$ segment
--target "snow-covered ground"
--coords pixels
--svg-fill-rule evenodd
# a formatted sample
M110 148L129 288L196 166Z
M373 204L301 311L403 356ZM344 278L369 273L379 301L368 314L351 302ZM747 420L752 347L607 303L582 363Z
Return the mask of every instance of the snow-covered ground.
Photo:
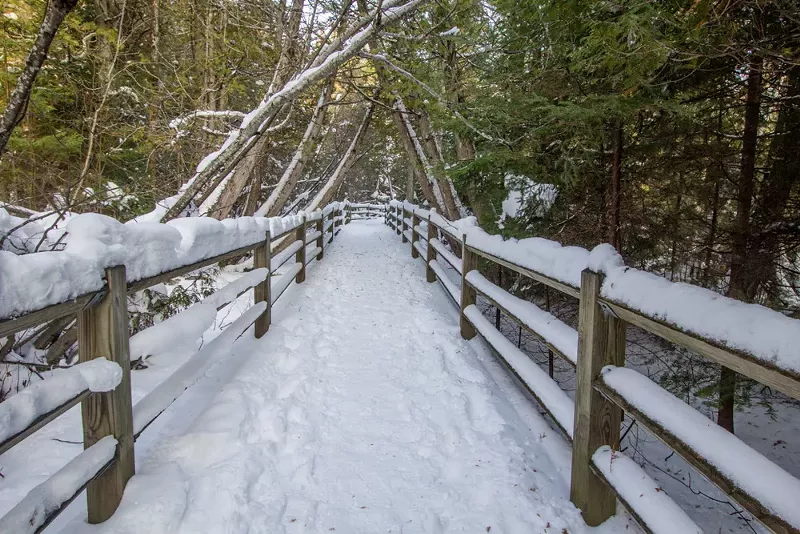
M599 533L638 532L631 520L622 515L593 530L586 526L568 498L570 454L564 441L516 388L481 341L464 342L458 333L457 313L438 285L425 283L423 263L411 259L409 251L381 221L361 221L348 225L327 250L323 262L311 264L306 283L291 288L275 308L271 331L259 341L249 332L218 358L217 363L145 432L137 443L137 474L129 483L120 509L108 522L94 527L84 523L81 497L51 531L120 533L269 532L510 532ZM135 387L144 374L167 376L167 367L134 372L135 397L145 394ZM19 456L13 474L34 466ZM61 438L79 440L79 424ZM248 297L243 297L235 313L241 313ZM0 502L7 510L11 495Z

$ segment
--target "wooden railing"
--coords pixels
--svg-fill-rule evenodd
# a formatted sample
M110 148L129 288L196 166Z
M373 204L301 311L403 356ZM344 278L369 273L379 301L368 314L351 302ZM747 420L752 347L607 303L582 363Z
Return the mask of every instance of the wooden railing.
M261 338L270 328L272 307L294 279L299 284L305 280L307 263L323 257L325 244L331 242L344 222L344 207L338 203L303 217L295 227L273 236L267 230L265 240L133 282L127 282L125 265L110 267L105 271L105 286L100 290L18 316L0 319L0 338L39 324L77 314L79 363L75 370L98 358L105 358L118 364L121 375L116 386L95 391L88 387L78 390L67 400L50 406L27 425L0 441L0 454L5 452L76 405L81 403L85 451L52 477L35 488L0 521L1 532L40 532L85 488L87 492L88 521L97 524L109 518L117 509L127 482L134 473L134 444L136 439L185 389L202 370L199 366L211 356L213 343L231 342L255 322L255 336ZM210 302L218 309L254 288L254 305L210 343L134 407L131 400L129 332L127 296L157 284L205 267L252 252L254 256L254 269L244 285L234 282L203 300L200 304ZM58 384L46 380L37 384L44 394L63 394ZM280 276L272 277L293 256L296 263ZM13 396L5 407L13 409ZM74 473L80 474L78 484L73 478ZM41 502L42 495L49 495L45 504ZM59 498L52 498L54 487Z
M457 226L430 211L405 203L391 202L385 221L410 247L411 256L425 259L427 282L440 281L446 293L460 309L461 335L468 340L480 333L527 390L546 411L572 445L571 499L590 526L598 525L615 513L617 497L647 532L702 532L692 521L635 462L618 452L623 412L642 425L773 532L800 533L800 512L797 508L800 481L641 374L625 367L626 327L633 325L800 400L800 374L745 352L731 349L718 339L710 339L601 295L603 275L587 268L581 273L580 285L569 284L471 244ZM475 305L478 293L576 369L576 387L574 403L551 377L493 326ZM534 304L515 297L488 280L478 271L479 260L499 265L580 301L577 332ZM449 267L459 275L460 289L447 272ZM671 518L665 528L663 518Z
M345 208L345 220L348 224L354 215L358 219L368 219L381 217L385 217L388 205L384 204L372 204L358 203L354 204L348 203Z

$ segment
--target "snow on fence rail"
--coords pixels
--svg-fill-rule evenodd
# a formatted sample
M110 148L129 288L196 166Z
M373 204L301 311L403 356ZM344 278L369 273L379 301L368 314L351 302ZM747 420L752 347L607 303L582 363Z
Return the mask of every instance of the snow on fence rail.
M26 389L0 404L0 455L81 402L85 451L33 490L0 521L0 532L41 532L85 487L89 523L106 521L116 510L128 480L134 473L134 442L141 432L204 373L213 356L255 323L255 336L260 338L269 330L272 306L293 281L304 282L307 262L323 258L325 243L331 241L344 221L345 203L334 203L306 215L270 219L246 217L221 221L203 218L178 219L166 224L124 224L100 215L81 215L69 222L70 239L64 252L47 252L11 258L7 252L0 253L0 336L6 336L39 324L77 314L80 363ZM126 296L156 284L253 251L254 269L186 310L129 338ZM145 357L164 345L165 335L198 339L213 321L217 311L253 287L255 304L142 400L132 407L130 378L131 356ZM288 268L282 266L294 256L296 262Z
M634 370L624 368L626 327L629 323L800 400L800 323L761 306L743 303L688 284L677 283L625 266L613 247L601 245L590 251L542 239L508 240L485 233L472 218L452 222L406 202L391 201L385 222L410 244L412 257L420 255L415 245L419 239L427 240L426 281L439 281L460 309L461 335L468 340L479 333L545 409L573 445L571 499L591 526L600 524L615 513L617 497L648 532L702 532L635 463L618 452L623 409L771 530L780 533L800 533L800 511L795 500L800 493L800 481L689 406ZM475 305L478 292L577 369L575 402L559 389L556 383L486 320ZM515 297L485 278L478 270L478 258L502 266L580 300L577 332L534 304ZM446 273L444 263L449 264L461 278L460 289Z
M387 204L369 204L363 203L359 204L347 203L345 207L345 214L346 222L349 222L353 217L355 215L357 219L362 219L382 217L386 216Z

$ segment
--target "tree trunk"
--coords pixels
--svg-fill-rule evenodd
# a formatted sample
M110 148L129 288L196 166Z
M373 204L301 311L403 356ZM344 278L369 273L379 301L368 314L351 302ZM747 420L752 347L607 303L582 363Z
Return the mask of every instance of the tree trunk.
M333 89L334 75L324 86L317 102L316 107L302 139L296 150L292 159L265 203L256 211L256 215L270 217L279 215L286 202L295 188L298 180L302 174L306 164L313 153L325 119L325 115Z
M407 170L407 177L405 195L405 200L412 203L414 202L414 188L415 172L413 164L409 164Z
M760 100L762 88L762 78L763 58L756 56L751 59L748 70L747 90L742 141L741 166L736 205L737 211L734 225L728 296L747 302L754 298L757 281L753 279L752 273L748 268L748 253L751 229L750 218L755 182L755 171L757 140L760 115ZM734 405L737 374L726 367L722 367L719 382L719 401L718 424L729 431L734 433Z
M612 125L612 138L613 148L611 182L611 194L608 209L608 218L609 222L608 235L608 242L619 251L621 251L621 190L622 168L623 146L623 124L621 119L615 119Z
M425 173L424 169L415 149L414 144L408 131L406 123L400 110L395 109L392 116L405 149L407 157L411 165L423 195L431 207L435 207L440 213L444 213L433 191L433 188Z
M754 212L755 226L760 236L750 245L749 254L754 271L752 278L760 285L757 294L765 294L765 304L770 305L780 305L780 286L778 278L778 267L782 253L780 245L780 233L774 230L785 220L785 210L800 178L800 105L800 66L793 66L789 71L787 77L787 89L782 97L768 159L771 171L764 177L760 199Z
M215 204L214 209L209 211L210 215L220 220L230 216L252 174L267 151L268 136L263 134L237 165L232 177L226 181L224 190ZM290 79L292 68L296 67L297 50L301 36L299 30L303 10L304 0L292 0L292 5L288 13L288 19L281 40L281 51L268 92L273 95L277 87L281 87Z
M178 216L209 183L221 175L227 175L250 149L254 138L260 137L264 131L262 124L286 104L314 84L323 80L358 53L368 41L389 25L395 23L416 10L425 0L409 0L403 4L401 0L386 0L382 3L383 13L380 24L375 20L374 13L360 18L325 45L320 53L316 55L311 67L307 69L290 84L285 84L281 90L272 95L267 95L258 108L253 113L252 120L236 131L235 136L213 157L198 166L193 177L183 184L176 195L168 200L171 205L161 218L161 222L166 222Z
M306 208L305 211L309 213L326 205L332 198L334 194L340 186L353 163L356 150L365 136L371 120L374 108L374 104L370 102L362 120L347 150L334 171L326 183Z
M251 174L250 188L247 194L243 215L246 216L253 216L258 206L258 202L260 198L261 186L262 181L260 172Z
M439 183L435 176L430 162L425 153L420 140L412 124L410 114L405 105L402 99L398 96L396 99L395 106L398 111L408 137L414 158L418 162L418 166L424 174L424 181L428 183L435 201L431 206L436 206L439 211L449 217L449 211L444 201L443 193Z
M451 186L450 180L441 176L441 172L443 165L442 155L434 137L427 112L423 110L419 115L419 126L421 138L424 144L420 147L425 151L429 162L431 162L431 171L442 194L442 200L444 205L446 217L452 220L456 220L460 218L459 210L456 205L453 188Z
M47 56L49 49L58 30L65 17L77 5L77 0L50 0L46 5L46 10L35 41L27 56L24 68L10 96L4 113L0 122L0 158L3 153L13 130L22 119L25 113L33 84Z
M265 148L269 139L267 135L262 135L252 148L237 166L232 175L225 183L224 189L217 199L209 197L201 208L201 213L221 220L230 216L247 183L252 179L266 150Z
M719 167L723 164L715 162L706 169L707 179L711 181L713 185L713 189L711 205L711 217L709 225L709 231L707 235L705 255L705 264L702 276L702 285L707 288L709 287L711 270L712 254L716 242L720 194L720 177Z
M673 212L671 224L672 241L670 263L670 280L675 281L675 272L677 261L677 253L678 239L680 227L680 220L683 186L682 174L679 174L678 181L678 190L675 203L675 207Z

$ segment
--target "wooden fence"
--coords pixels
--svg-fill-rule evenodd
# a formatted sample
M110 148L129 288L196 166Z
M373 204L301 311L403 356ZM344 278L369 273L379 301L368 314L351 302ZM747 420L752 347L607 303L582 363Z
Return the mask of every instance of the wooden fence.
M168 387L145 406L140 417L132 405L130 377L129 332L127 296L157 284L208 266L254 252L254 270L264 270L264 278L246 287L236 286L233 294L223 288L203 301L225 293L226 297L212 301L221 308L253 287L255 305L223 331L238 336L255 322L255 334L259 339L269 330L273 305L294 280L299 284L305 280L307 263L323 257L325 244L331 242L344 222L344 208L337 204L302 218L302 223L274 237L267 232L263 241L133 282L127 282L125 265L108 268L105 274L106 286L101 290L37 310L18 317L0 319L0 337L5 337L37 325L77 314L79 359L81 363L98 358L106 358L122 367L122 379L117 387L108 392L94 392L87 389L43 413L23 429L0 442L0 454L5 452L79 403L82 407L84 452L70 463L85 474L86 482L57 502L49 502L42 511L40 503L27 503L26 499L49 493L44 489L48 481L31 491L25 499L0 520L0 530L6 532L11 523L10 517L29 505L33 515L26 523L25 532L40 532L85 488L87 492L88 519L90 523L102 523L115 512L121 500L126 483L134 473L134 442L143 430L181 394L186 386L178 380L172 389ZM91 465L87 475L87 459L92 457L92 449L109 445L109 435L117 441L113 457L99 465ZM293 256L296 263L277 278L271 276ZM40 384L46 388L49 382L45 381Z
M800 400L800 375L764 363L752 355L731 350L723 345L601 296L602 274L587 269L582 272L579 287L570 285L471 245L457 227L433 212L405 203L392 202L385 220L409 246L411 256L425 259L427 282L440 281L446 292L460 310L460 335L469 340L479 332L533 397L545 409L572 446L571 499L589 525L597 526L615 513L617 497L647 532L702 532L688 517L633 461L618 452L623 411L638 422L768 528L777 533L800 533L800 514L797 510L799 481L711 421L634 370L625 368L626 327L633 325L795 398ZM515 297L485 278L479 271L479 260L502 266L571 297L579 299L578 331L574 337L549 335L555 327L567 333L574 330L527 301ZM576 387L574 403L549 376L496 329L475 306L478 293L576 369ZM659 514L641 498L646 490L658 504ZM460 289L447 273L447 265L460 274ZM794 491L795 506L787 505L786 491ZM659 404L669 405L667 416L657 408ZM621 477L619 472L636 473L636 477ZM672 523L665 528L663 522L665 513ZM611 469L613 461L626 469ZM770 481L767 485L758 482L765 477Z
M345 219L346 223L350 222L352 218L361 219L370 219L374 218L385 217L388 205L384 204L352 204L348 203L345 208Z

